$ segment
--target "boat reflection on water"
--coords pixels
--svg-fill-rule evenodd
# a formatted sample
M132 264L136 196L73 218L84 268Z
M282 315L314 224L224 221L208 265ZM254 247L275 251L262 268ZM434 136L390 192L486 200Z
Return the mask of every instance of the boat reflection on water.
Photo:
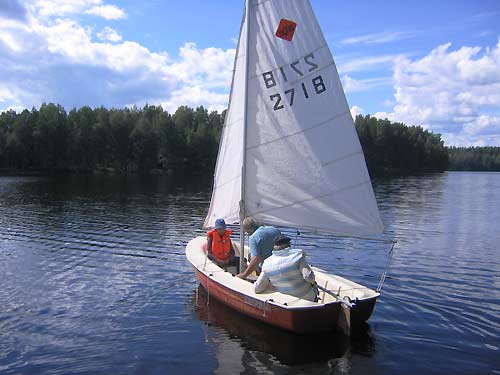
M246 366L241 361L247 362L251 357L256 359L252 352L259 352L273 355L282 365L295 365L316 362L336 361L336 366L350 368L351 348L353 344L365 356L373 352L373 341L370 336L368 324L361 331L354 332L353 338L331 333L319 335L299 335L279 329L239 313L214 298L210 298L204 288L200 284L193 296L193 305L199 319L207 323L208 328L205 332L208 338L215 343L219 365L223 362L232 362L233 366L239 362L239 366ZM218 332L214 327L223 328L223 332ZM355 343L351 342L354 337Z

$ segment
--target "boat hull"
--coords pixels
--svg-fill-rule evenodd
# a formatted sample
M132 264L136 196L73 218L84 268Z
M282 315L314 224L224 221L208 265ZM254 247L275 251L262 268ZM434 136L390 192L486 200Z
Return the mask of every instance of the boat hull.
M234 309L246 315L277 327L296 333L304 334L334 331L337 329L337 324L341 307L341 303L333 303L311 307L297 308L285 308L253 298L251 296L236 292L228 288L212 279L207 275L195 269L197 278L210 296L215 298Z
M359 326L368 321L372 314L377 300L377 296L372 298L359 301L355 302L355 306L351 308L350 314L351 322L351 327L355 327Z

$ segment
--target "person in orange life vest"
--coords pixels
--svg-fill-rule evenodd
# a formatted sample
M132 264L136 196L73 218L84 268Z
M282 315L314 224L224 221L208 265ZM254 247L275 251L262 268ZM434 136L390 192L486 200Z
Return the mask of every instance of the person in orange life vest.
M236 257L230 237L232 230L226 228L226 222L222 219L216 219L214 229L207 233L207 255L209 259L215 262L220 266L237 266L239 269L239 257Z

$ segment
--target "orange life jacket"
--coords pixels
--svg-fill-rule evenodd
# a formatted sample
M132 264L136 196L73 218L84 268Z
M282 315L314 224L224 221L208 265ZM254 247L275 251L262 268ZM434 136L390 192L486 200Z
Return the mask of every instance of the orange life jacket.
M220 260L225 260L229 259L230 255L231 244L230 237L232 230L227 229L222 237L219 234L215 228L207 233L207 237L212 239L212 253L214 257Z

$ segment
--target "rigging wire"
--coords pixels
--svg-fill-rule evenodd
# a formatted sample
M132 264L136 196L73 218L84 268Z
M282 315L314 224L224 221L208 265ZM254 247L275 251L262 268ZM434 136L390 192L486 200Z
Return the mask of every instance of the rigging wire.
M382 275L376 290L378 292L380 292L385 281L390 264L393 254L394 249L396 242L397 241L394 241L388 254L388 256L385 269Z
M299 235L300 237L301 233L299 230L300 229L296 229L294 241L294 246L292 247L296 248L297 240Z

